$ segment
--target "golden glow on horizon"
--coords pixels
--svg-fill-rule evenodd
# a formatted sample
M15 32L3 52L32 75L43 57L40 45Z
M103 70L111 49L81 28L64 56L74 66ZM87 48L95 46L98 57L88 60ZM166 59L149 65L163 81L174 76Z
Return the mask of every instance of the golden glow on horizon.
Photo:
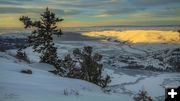
M134 43L180 43L180 33L173 31L166 31L150 30L129 30L127 31L108 31L94 32L96 31L92 32L86 32L81 35L83 35L93 37L112 37L117 39L121 41L128 41Z
M179 23L180 17L171 18L163 18L159 19L149 18L148 17L134 20L135 19L120 19L122 18L116 19L109 19L105 21L103 20L101 21L97 20L93 20L93 19L89 21L83 21L75 19L69 16L64 16L64 21L62 23L58 23L58 26L67 27L81 27L94 26L98 26L113 25L118 23L122 25L144 25L142 24L146 23L146 25L156 24L158 25L160 21L165 23L174 22L174 24ZM33 13L28 13L20 14L14 13L16 14L0 14L0 27L3 28L10 27L19 28L23 28L23 24L19 21L19 17L23 15L29 16L30 17L34 20L39 18L40 17L39 14ZM95 19L94 16L93 18Z
M180 25L180 2L177 0L133 0L133 2L130 0L75 0L0 0L0 27L12 27L23 28L23 27L18 20L21 15L28 16L33 19L40 19L40 14L44 12L45 8L47 7L59 17L65 19L61 25L60 23L60 26L67 27L73 27L100 26L123 25L143 25L141 26L148 25Z
M16 18L12 17L4 17L0 19L0 27L2 28L6 28L10 27L14 28L18 27L22 27L21 24Z
M24 27L22 22L19 21L19 18L22 16L22 14L18 14L16 13L14 14L0 14L0 28L23 28ZM38 15L34 13L27 13L23 14L24 15L29 16L33 16L33 20L35 16L36 16Z

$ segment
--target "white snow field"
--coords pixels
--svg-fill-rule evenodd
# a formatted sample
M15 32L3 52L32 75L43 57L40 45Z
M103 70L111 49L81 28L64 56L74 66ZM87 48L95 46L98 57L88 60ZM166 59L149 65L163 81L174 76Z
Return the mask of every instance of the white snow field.
M95 101L119 101L119 99L122 99L126 101L130 101L133 99L126 95L119 95L105 94L101 89L101 88L95 85L85 81L74 79L60 77L53 74L47 71L48 64L41 64L39 63L29 64L22 62L21 62L13 57L8 55L5 53L0 52L0 101L90 101L94 100ZM20 71L26 69L31 69L33 73L31 74L25 74L20 72Z
M38 63L39 59L37 54L32 52L32 48L28 48L25 50L31 62L30 64L18 60L13 57L16 50L8 50L5 52L0 52L0 101L133 101L133 97L138 91L143 89L147 90L148 94L153 98L153 101L164 101L165 97L165 86L180 86L180 72L157 71L147 70L143 68L151 69L152 68L147 66L151 65L155 68L162 70L166 69L167 64L161 65L162 61L153 58L152 54L157 54L163 57L166 57L162 53L163 50L169 50L174 49L180 47L180 44L172 43L143 43L139 44L135 43L133 44L126 42L117 41L110 37L110 38L105 37L101 38L82 36L78 33L69 32L64 34L61 38L55 38L56 45L58 48L58 55L62 58L65 54L72 53L73 48L81 48L88 45L92 46L95 52L100 52L103 56L102 62L104 66L104 72L110 75L112 80L110 84L108 85L111 90L108 94L104 93L101 88L95 85L85 81L74 79L60 77L48 72L48 70L52 70L52 66L47 64ZM141 69L134 69L126 68L128 64L134 62L139 66L146 66ZM23 69L31 69L33 73L31 74L24 74L19 72ZM68 94L65 93L68 92Z

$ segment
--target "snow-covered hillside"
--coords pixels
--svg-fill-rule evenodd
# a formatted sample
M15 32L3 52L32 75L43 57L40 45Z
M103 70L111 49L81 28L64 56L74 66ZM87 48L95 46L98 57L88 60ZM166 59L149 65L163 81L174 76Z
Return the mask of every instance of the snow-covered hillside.
M60 77L50 73L47 70L54 68L51 65L38 63L39 59L37 53L33 53L31 48L28 48L25 50L32 64L27 64L26 62L20 61L13 57L16 51L17 50L12 49L5 52L0 52L0 101L61 101L102 101L133 101L133 97L138 91L143 89L147 90L148 94L156 101L164 101L165 91L166 86L180 86L180 76L179 72L168 72L165 67L168 67L168 64L164 65L160 58L168 59L172 51L173 50L180 47L180 44L170 43L149 43L133 44L126 42L122 42L118 40L114 40L113 38L93 38L82 36L78 33L69 32L60 38L55 38L55 44L58 48L58 56L62 58L65 54L72 53L73 48L81 48L88 45L92 46L95 52L100 52L103 56L102 62L105 68L104 72L109 74L111 76L112 82L108 85L111 90L109 94L105 94L101 88L95 85L85 81L75 79L65 78ZM24 74L19 71L25 69L32 69L32 74ZM167 51L170 54L166 54ZM164 70L162 73L161 69Z
M89 83L85 81L74 79L60 77L48 72L46 68L53 68L47 64L37 64L39 63L32 64L28 64L24 62L21 62L13 57L4 53L0 52L0 101L93 101L91 100L98 101L119 101L119 99L122 99L127 101L131 101L131 98L126 95L116 96L118 95L109 95L104 93L101 89L101 88L93 84ZM19 72L24 69L28 69L32 70L32 74L26 74Z

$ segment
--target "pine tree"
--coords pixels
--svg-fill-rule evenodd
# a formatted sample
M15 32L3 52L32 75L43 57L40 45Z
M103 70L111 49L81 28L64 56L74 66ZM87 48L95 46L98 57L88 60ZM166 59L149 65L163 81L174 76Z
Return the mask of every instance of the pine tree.
M69 73L66 75L69 77L76 78L88 81L98 85L102 87L106 87L107 85L110 81L110 76L103 77L102 74L103 69L103 65L99 63L101 61L102 55L101 55L97 53L93 54L92 51L92 47L88 46L85 46L83 50L82 51L78 49L78 48L73 51L73 54L76 59L80 64L81 69L73 68L69 68ZM68 60L72 61L72 60L70 57Z
M60 19L54 15L56 14L52 12L47 8L46 7L46 11L42 14L41 15L41 20L37 21L33 21L27 16L21 16L19 20L25 25L24 27L25 29L30 28L35 29L32 32L30 36L28 36L27 40L29 44L33 48L35 52L37 52L41 54L40 59L41 59L40 62L48 63L53 65L57 68L55 69L59 69L57 65L56 65L59 60L58 61L57 53L57 49L54 45L53 39L52 35L57 35L58 37L62 35L62 33L61 29L57 29L56 23L63 21L63 19Z

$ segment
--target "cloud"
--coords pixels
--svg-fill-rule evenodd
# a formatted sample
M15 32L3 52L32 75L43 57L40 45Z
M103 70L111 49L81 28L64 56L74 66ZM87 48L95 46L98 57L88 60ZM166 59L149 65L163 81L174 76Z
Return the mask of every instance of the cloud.
M17 5L19 3L8 1L0 1L0 4L3 5L9 4L13 5Z
M154 17L159 18L174 17L180 16L180 13L177 12L180 12L180 8L162 8L160 9L152 9L150 10L148 9L144 11L142 11L132 14L134 17L153 17L156 18Z
M132 14L136 13L140 11L144 11L146 9L142 8L136 8L131 7L127 8L122 8L107 10L99 12L100 13L96 16L107 16L120 15L125 15Z
M12 1L8 0L1 0L0 3L2 5L21 5L27 3L33 2L34 3L43 2L47 2L47 0L10 0Z
M122 20L128 23L133 23L133 21L132 20L140 22L146 22L147 19L151 17L151 18L155 20L156 18L160 22L164 23L164 21L158 19L165 19L170 17L172 18L176 18L180 16L180 0L0 0L0 18L2 18L1 14L5 16L3 17L15 17L16 14L21 15L25 15L29 12L28 16L38 18L39 13L41 13L45 11L45 7L49 6L48 7L59 16L61 16L64 18L68 16L71 18L64 20L67 21L73 21L79 20L81 22L75 23L79 24L78 23L85 26L87 23L87 25L91 25L100 23L107 24L113 24L107 21L112 19L116 20L112 23L118 24L117 20ZM70 22L66 25L70 27ZM169 22L171 21L175 21L173 20L169 20ZM108 23L103 23L103 22L107 22ZM131 22L127 21L131 20ZM98 22L98 21L102 21L102 22Z
M108 14L104 13L105 14L101 13L103 14L99 14L92 17L107 17L112 15Z
M15 13L23 13L21 14L26 13L40 13L44 12L45 9L41 8L27 8L13 7L0 7L0 13L2 14L6 14L6 13L10 14ZM56 9L52 9L52 12L53 10L56 14L63 15L74 15L82 13L80 12L82 11L76 10L70 10L72 9L66 10Z
M164 5L176 3L180 3L180 0L135 0L131 3L134 3L136 5L147 6L151 6Z

